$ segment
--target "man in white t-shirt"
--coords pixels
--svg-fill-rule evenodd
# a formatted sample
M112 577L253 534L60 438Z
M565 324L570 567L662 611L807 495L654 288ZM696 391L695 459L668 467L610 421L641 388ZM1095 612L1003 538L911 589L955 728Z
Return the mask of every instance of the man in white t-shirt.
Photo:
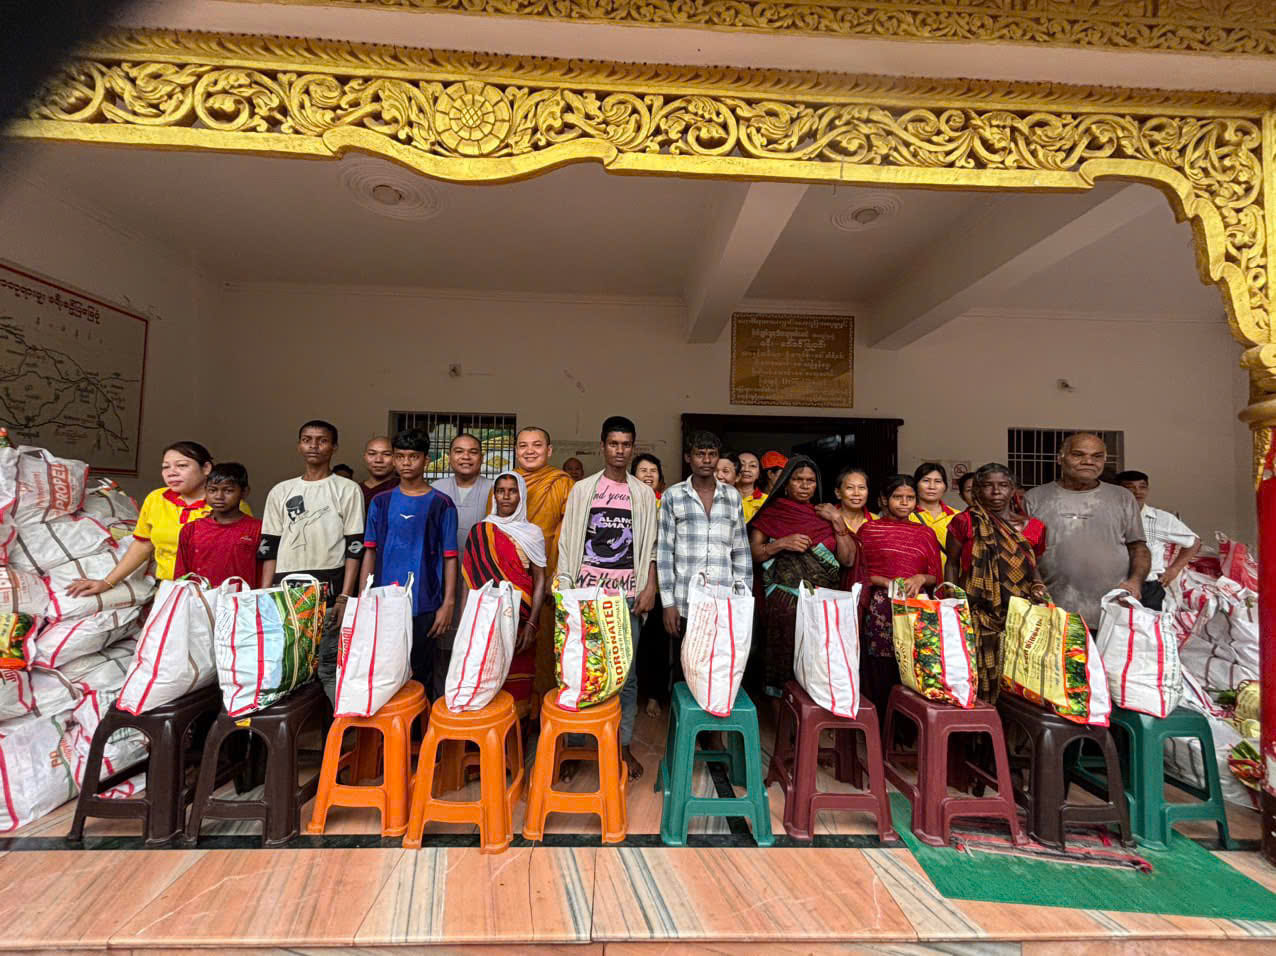
M1151 568L1143 589L1142 602L1144 606L1156 610L1162 610L1167 589L1198 553L1201 546L1201 539L1173 513L1146 505L1149 489L1149 476L1141 471L1127 470L1117 475L1117 481L1133 494L1140 508L1148 547L1151 553Z
M336 427L326 421L311 420L299 429L298 449L305 464L303 475L277 483L268 495L262 517L263 524L259 557L263 561L261 587L271 586L288 574L310 574L328 586L330 604L338 595L354 595L363 545L363 496L356 482L331 473L331 460L337 448L338 436Z

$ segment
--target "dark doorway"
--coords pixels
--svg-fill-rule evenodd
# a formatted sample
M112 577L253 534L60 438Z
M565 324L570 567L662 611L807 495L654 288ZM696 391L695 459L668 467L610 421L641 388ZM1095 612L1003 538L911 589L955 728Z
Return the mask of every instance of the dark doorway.
M870 475L870 495L875 497L878 484L884 477L898 472L898 429L905 423L900 419L877 419L751 415L685 414L681 416L683 439L691 432L702 429L717 434L728 451L753 451L759 455L769 450L782 451L785 455L806 454L819 464L825 500L833 501L833 485L840 470L849 465L863 467ZM688 474L684 461L681 473L685 478ZM669 467L666 473L676 473L678 469Z

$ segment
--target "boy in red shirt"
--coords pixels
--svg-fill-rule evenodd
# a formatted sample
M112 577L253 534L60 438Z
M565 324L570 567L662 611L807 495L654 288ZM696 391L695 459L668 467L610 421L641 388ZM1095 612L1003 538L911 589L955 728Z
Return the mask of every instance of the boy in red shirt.
M186 574L194 574L206 579L214 588L233 576L243 578L250 589L260 580L260 565L257 555L263 521L240 512L240 501L249 491L247 470L240 463L220 463L214 465L206 480L205 499L211 510L208 515L185 526L180 533L175 566L175 580Z

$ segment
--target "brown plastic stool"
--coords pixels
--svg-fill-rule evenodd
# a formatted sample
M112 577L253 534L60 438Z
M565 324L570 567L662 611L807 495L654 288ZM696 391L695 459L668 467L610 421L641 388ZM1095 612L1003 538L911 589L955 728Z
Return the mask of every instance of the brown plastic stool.
M478 824L480 833L480 851L484 853L502 852L513 839L513 808L522 791L524 779L522 741L513 697L501 690L490 704L478 711L455 713L449 712L444 698L439 698L432 707L426 732L421 744L413 789L409 822L403 842L405 848L421 847L425 824L431 821ZM480 799L476 801L453 801L441 799L434 786L440 749L451 749L463 776L463 761L460 756L467 741L477 744L480 773ZM506 784L507 770L512 774L511 783Z
M1118 750L1107 727L1083 725L1067 720L1015 695L1003 692L998 698L997 707L1008 735L1015 727L1027 738L1028 750L1023 756L1010 752L1011 765L1027 769L1026 789L1014 788L1015 799L1028 810L1028 834L1043 843L1063 848L1065 841L1065 827L1070 823L1118 825L1126 845L1132 842L1128 807L1125 796ZM1109 786L1104 803L1086 805L1070 804L1067 799L1070 784L1080 778L1072 771L1077 761L1066 761L1065 754L1069 745L1078 742L1093 741L1102 751Z
M222 706L220 689L215 685L192 692L169 704L134 716L112 705L102 717L92 740L68 841L81 843L87 817L141 819L146 846L165 845L182 834L186 807L193 799L193 789L187 785L187 765L196 766L209 728ZM111 736L122 729L136 729L148 738L148 755L130 767L116 768L104 781L101 777L104 749ZM145 769L147 775L145 789L136 797L109 798L100 795Z
M328 733L317 795L307 833L320 834L324 832L328 812L332 806L375 808L381 813L382 836L401 836L407 829L411 768L410 735L412 725L425 711L427 703L423 686L417 681L409 681L375 714L368 717L336 717ZM361 785L359 781L376 776L375 754L379 748L382 755L382 783ZM343 736L348 729L358 729L355 748L342 754ZM342 768L349 768L350 783L339 784L336 777Z
M299 787L297 768L298 738L309 722L326 720L332 710L319 682L312 680L269 707L241 717L232 718L222 708L209 734L201 763L196 795L186 827L186 842L197 843L203 818L262 821L264 846L284 845L299 834L300 807L315 794L318 786L318 774ZM261 800L233 800L213 797L220 749L226 738L240 731L246 731L265 745L265 792Z
M879 723L872 702L861 699L856 718L838 716L819 706L796 681L790 680L784 686L775 744L766 783L779 782L785 792L784 825L787 834L797 840L812 841L812 824L817 813L826 810L862 811L875 814L880 841L894 841L899 838L893 827L884 774ZM864 735L869 786L866 793L820 792L817 786L818 762L824 752L835 757L838 779L863 789L863 770L856 754L855 735L857 731ZM833 730L836 747L832 752L818 745L823 730Z
M600 704L573 712L559 707L557 702L560 691L555 690L543 696L540 734L529 790L523 836L530 841L543 840L546 817L552 812L596 814L601 818L603 843L622 843L627 833L626 789L628 778L627 767L620 758L619 731L621 712L619 695ZM578 793L553 790L563 762L569 760L590 760L598 763L599 788L594 791ZM567 733L594 736L598 749L567 746L563 738Z
M886 760L885 773L888 780L906 796L912 807L912 830L921 841L934 846L947 846L950 840L951 822L956 817L992 817L1007 820L1015 845L1027 842L1020 826L1009 775L1009 768L1002 726L996 708L979 700L970 710L932 701L904 686L896 685L889 698L885 722ZM996 774L990 774L954 755L950 769L949 738L953 733L986 734L991 740ZM894 750L894 725L897 716L903 716L917 725L917 784L909 783L896 768L897 762L915 756ZM948 791L950 780L964 779L971 773L980 781L996 787L996 796L949 796Z

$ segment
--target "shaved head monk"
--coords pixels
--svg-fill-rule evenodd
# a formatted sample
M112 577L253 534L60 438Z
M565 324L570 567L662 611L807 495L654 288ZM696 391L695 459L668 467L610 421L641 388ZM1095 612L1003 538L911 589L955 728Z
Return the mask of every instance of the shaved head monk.
M553 581L557 566L558 543L566 502L575 482L566 472L548 464L553 451L552 439L546 429L534 426L521 429L516 437L515 452L518 473L524 478L527 488L527 518L544 532L548 565L546 569L547 580ZM542 694L556 687L554 660L554 602L547 600L542 610L537 628L536 676L533 690Z
M364 462L369 476L359 484L363 497L365 516L373 496L396 487L399 483L399 477L395 469L393 453L389 436L375 436L366 443L364 453Z

